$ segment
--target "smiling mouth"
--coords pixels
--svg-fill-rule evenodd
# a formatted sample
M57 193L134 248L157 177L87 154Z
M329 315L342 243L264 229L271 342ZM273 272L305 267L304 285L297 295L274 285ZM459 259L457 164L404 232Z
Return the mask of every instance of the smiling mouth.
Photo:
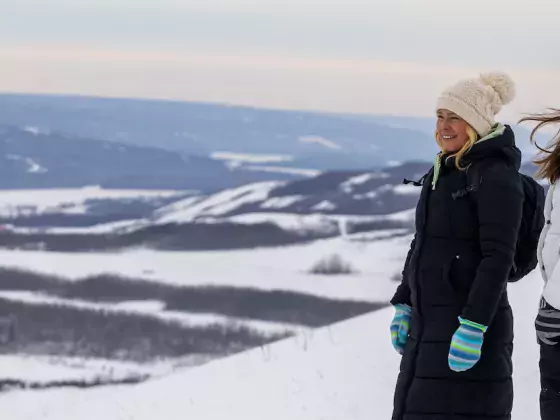
M445 135L440 136L442 137L442 139L446 140L450 140L455 138L457 136Z

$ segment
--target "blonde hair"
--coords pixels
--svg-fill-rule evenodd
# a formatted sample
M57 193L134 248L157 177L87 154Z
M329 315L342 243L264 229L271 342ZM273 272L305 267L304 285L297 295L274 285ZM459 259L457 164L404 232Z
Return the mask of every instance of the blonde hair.
M471 126L467 126L467 133L468 139L461 149L453 154L446 158L449 159L455 157L455 165L457 169L465 171L466 167L461 166L461 161L464 156L474 145L478 141L479 137L475 130ZM440 149L444 151L442 143L439 137L439 134L436 130L435 135L436 141Z

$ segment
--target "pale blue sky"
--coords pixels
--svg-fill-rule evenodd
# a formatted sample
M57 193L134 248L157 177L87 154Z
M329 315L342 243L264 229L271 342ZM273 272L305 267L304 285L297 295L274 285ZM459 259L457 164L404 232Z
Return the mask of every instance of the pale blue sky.
M27 0L0 0L0 90L17 91L66 92L118 96L136 96L228 102L288 108L304 108L357 112L430 114L434 97L440 89L457 78L475 75L479 71L494 69L509 71L519 83L519 95L510 112L534 111L533 107L560 106L560 56L557 52L560 38L557 22L560 8L556 1L480 0L339 0L335 1L297 0L52 0L47 3Z

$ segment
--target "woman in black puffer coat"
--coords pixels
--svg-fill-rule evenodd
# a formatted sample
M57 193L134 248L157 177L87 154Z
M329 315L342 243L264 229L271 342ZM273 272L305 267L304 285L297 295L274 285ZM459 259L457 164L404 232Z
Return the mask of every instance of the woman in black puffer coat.
M461 81L444 92L438 100L436 140L442 150L429 174L425 177L416 213L416 234L407 257L402 281L391 302L397 310L391 329L393 345L403 355L394 398L393 420L510 420L513 401L512 367L513 317L506 290L508 277L513 266L517 238L521 220L524 195L519 172L521 154L515 145L514 134L510 127L494 123L494 115L514 96L514 85L507 75L491 72L476 79ZM474 165L479 165L481 182L476 191L468 191L467 171Z

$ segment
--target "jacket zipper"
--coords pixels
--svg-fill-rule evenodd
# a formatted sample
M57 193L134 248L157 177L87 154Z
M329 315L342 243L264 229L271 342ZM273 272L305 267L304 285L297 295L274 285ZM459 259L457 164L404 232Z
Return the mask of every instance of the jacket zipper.
M422 212L421 229L422 229L417 238L416 248L418 251L416 252L415 261L410 260L415 266L413 281L415 282L417 306L416 310L418 314L417 318L421 324L418 327L418 341L412 355L411 354L412 360L410 372L403 394L403 398L401 402L401 416L400 420L404 417L406 406L406 401L413 381L416 374L416 365L419 349L421 339L423 335L423 321L420 301L421 303L421 290L418 279L418 263L420 262L425 238L425 227L427 219L428 198L430 185L433 189L433 184L429 182L424 185L420 196L420 200L424 200L421 210ZM430 175L425 180L430 181ZM434 173L430 174L433 177Z

